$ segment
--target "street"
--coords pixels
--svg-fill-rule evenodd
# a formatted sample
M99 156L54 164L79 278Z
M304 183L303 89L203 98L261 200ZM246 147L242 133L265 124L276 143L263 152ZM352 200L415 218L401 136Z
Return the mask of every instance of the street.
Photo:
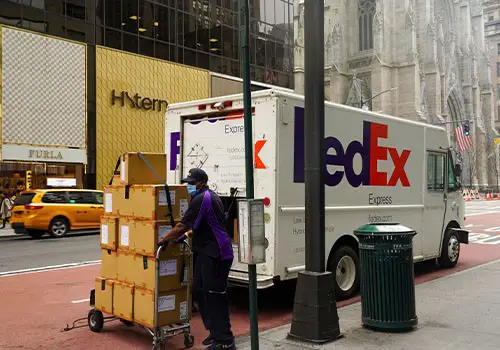
M91 333L87 326L88 299L90 290L94 288L94 278L99 275L99 236L95 234L72 234L62 239L44 238L36 240L23 236L9 237L6 233L0 240L0 292L4 296L0 301L1 311L0 349L61 349L65 348L78 349L98 348L103 349L150 349L151 339L147 332L137 327L127 327L118 322L107 323L100 334ZM500 259L500 201L467 202L466 224L471 233L471 244L462 246L460 262L454 270L440 269L429 263L416 265L416 283L420 284L483 264ZM289 323L292 315L294 288L294 283L288 283L276 288L259 292L259 324L261 331ZM248 310L248 293L246 289L231 288L229 292L231 306L233 330L236 336L245 336L249 333ZM203 348L199 343L207 336L197 313L192 322L196 342L195 349ZM81 327L67 332L62 332L62 328L79 318ZM182 338L175 338L169 343L172 349L183 349ZM341 307L360 301L357 297L337 304ZM49 271L36 271L47 266Z

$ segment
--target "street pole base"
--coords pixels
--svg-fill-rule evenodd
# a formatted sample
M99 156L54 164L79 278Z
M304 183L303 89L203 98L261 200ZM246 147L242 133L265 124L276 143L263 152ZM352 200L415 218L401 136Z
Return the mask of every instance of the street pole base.
M341 337L340 331L338 314L336 304L333 277L330 272L318 273L307 271L303 271L298 274L291 328L288 337L298 340L318 344L322 344L336 340Z

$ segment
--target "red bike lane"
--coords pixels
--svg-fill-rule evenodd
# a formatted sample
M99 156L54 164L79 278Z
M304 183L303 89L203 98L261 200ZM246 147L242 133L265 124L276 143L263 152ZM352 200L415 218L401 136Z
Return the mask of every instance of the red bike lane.
M89 308L87 299L94 284L94 279L99 273L100 265L75 268L12 276L0 277L0 325L0 349L151 349L151 335L139 327L127 327L119 322L106 323L103 331L99 335L88 330L86 318ZM430 264L416 267L416 283L422 283L485 263L500 259L500 246L475 241L468 245L462 245L460 262L455 269L439 269ZM259 325L261 330L267 329L282 325L291 321L293 302L293 284L292 287L259 292ZM230 290L232 326L236 336L247 335L249 331L248 310L248 290L239 288ZM486 231L500 225L494 214L478 217L467 218L467 224L472 225L473 235L486 233L497 235L500 243L500 227L498 233ZM195 349L202 349L200 342L207 335L199 317L196 313L192 321L192 331L196 339ZM169 341L169 349L184 349L182 336ZM67 332L61 330L78 318L84 319L77 324L83 326ZM359 301L359 297L338 303L340 307Z

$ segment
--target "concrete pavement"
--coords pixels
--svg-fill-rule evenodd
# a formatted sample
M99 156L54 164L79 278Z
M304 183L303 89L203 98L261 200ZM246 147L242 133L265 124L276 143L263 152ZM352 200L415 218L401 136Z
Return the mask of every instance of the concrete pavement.
M285 349L289 350L302 349L339 350L346 349L353 350L372 349L397 350L442 349L466 350L473 349L499 349L500 330L497 320L500 313L500 300L497 295L500 288L500 261L496 261L416 286L417 315L420 322L413 332L405 333L387 333L372 331L361 326L361 305L358 303L339 309L340 328L344 337L332 343L320 346L296 342L286 338L290 325L284 326L260 333L260 350ZM238 339L238 349L244 350L251 349L248 338Z

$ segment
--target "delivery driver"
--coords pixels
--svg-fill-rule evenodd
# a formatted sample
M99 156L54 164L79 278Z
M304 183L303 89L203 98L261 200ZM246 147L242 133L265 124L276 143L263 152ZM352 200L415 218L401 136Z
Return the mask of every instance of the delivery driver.
M203 170L195 168L190 170L188 176L181 181L188 184L188 190L192 197L190 204L182 220L165 236L164 241L178 238L190 230L193 230L193 252L197 254L193 291L205 327L210 333L207 339L203 341L203 345L208 345L210 350L227 349L236 349L230 322L228 298L226 293L227 281L233 258L232 244L224 226L225 215L223 203L217 194L211 191L207 186L208 176Z

